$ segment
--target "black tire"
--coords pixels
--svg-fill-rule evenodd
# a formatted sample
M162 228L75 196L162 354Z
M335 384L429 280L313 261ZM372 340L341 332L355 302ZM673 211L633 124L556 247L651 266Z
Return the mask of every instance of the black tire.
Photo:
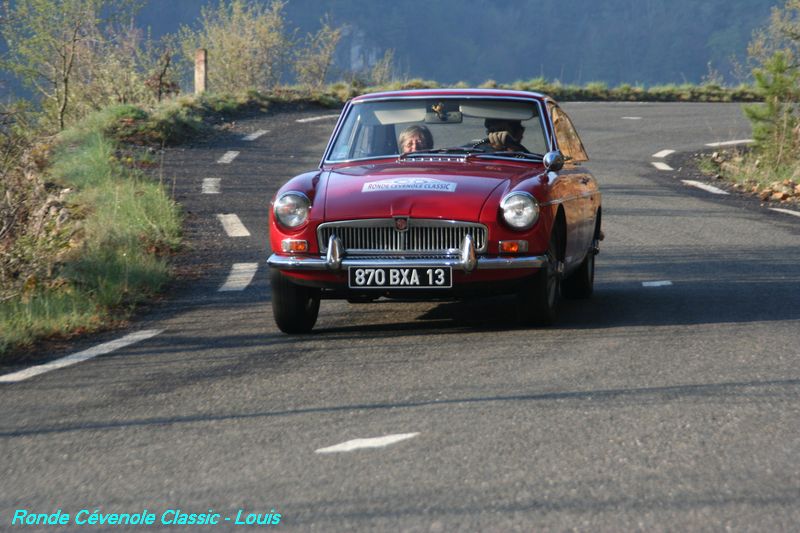
M590 250L578 269L573 273L562 281L561 287L564 298L575 299L587 299L592 295L595 269L595 255L594 250Z
M551 236L547 256L548 260L532 278L526 282L516 296L516 309L518 322L522 325L549 326L555 323L557 316L557 309L560 296L559 249L559 241L557 232L555 228Z
M318 316L320 301L320 290L301 286L292 282L277 270L271 270L270 276L272 308L275 322L280 330L288 334L297 334L310 332L315 324Z

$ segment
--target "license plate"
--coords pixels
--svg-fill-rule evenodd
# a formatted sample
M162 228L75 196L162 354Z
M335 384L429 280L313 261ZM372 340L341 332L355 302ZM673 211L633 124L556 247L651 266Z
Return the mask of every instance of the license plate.
M349 288L452 288L452 267L348 267Z

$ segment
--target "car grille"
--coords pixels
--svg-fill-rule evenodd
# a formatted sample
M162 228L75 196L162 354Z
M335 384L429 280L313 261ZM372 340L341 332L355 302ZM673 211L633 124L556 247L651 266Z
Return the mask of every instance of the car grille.
M326 223L320 225L317 230L321 253L327 252L328 240L333 233L340 239L347 255L399 255L420 254L424 256L437 255L454 255L458 252L466 235L471 234L477 253L486 251L487 227L481 224L456 221L421 219L408 219L407 230L401 231L395 229L395 219L370 219L362 220Z

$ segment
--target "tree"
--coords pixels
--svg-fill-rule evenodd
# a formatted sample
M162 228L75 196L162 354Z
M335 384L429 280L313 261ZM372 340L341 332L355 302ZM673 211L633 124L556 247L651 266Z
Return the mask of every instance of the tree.
M269 90L279 83L286 60L293 44L291 38L285 34L285 23L283 15L284 2L275 0L267 7L251 1L241 0L220 0L216 8L204 7L201 12L200 23L196 30L182 25L178 37L185 60L191 62L197 48L208 49L210 67L208 73L210 88L214 91L235 93L250 90Z
M796 163L800 157L800 0L788 0L783 7L773 9L769 26L756 34L749 47L749 56L756 65L752 73L757 85L764 97L764 104L745 106L745 113L752 123L758 152L765 155L774 168Z
M308 35L306 46L297 53L294 66L298 83L311 89L318 89L324 84L333 61L335 51L342 35L341 28L334 28L331 24L330 19L327 17L321 21L321 28L313 35Z
M137 5L134 0L29 0L13 3L5 0L2 7L4 23L0 30L9 50L5 66L41 96L43 110L53 118L59 130L63 130L74 103L78 78L86 79L96 75L98 70L90 68L105 38L101 29L117 18L132 15Z

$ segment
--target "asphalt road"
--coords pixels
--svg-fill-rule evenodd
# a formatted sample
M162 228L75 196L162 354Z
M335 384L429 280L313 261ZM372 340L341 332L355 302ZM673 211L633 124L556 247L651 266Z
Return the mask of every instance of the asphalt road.
M291 175L316 167L334 120L295 122L330 111L297 112L239 120L227 134L201 145L167 152L165 170L187 212L187 250L178 263L187 280L176 286L170 299L139 317L130 330L164 330L159 335L97 358L16 383L0 383L0 530L9 530L14 510L131 512L175 510L222 513L221 523L206 530L248 529L233 524L238 511L281 514L280 528L295 531L787 531L800 529L800 219L772 212L732 196L720 197L687 187L651 165L658 150L693 151L711 142L747 138L750 130L737 104L566 104L582 137L603 190L605 240L597 264L596 293L589 302L566 302L557 328L523 329L513 327L507 298L466 302L357 305L324 300L313 335L284 336L273 325L266 272L266 211L270 195ZM315 451L353 439L417 434L385 447L326 454ZM256 277L243 291L218 292L234 263L258 263ZM216 215L235 213L252 235L228 238ZM124 330L79 343L72 352L124 335ZM220 194L201 194L205 178L220 178ZM230 164L216 161L230 150L241 152ZM254 141L242 141L242 134L270 130Z

